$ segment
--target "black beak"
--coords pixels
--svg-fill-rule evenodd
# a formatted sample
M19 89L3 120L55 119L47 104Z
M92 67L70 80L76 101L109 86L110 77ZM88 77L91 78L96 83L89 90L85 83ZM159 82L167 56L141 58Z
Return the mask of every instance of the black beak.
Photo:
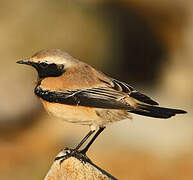
M21 64L32 65L32 63L28 60L20 60L15 63Z

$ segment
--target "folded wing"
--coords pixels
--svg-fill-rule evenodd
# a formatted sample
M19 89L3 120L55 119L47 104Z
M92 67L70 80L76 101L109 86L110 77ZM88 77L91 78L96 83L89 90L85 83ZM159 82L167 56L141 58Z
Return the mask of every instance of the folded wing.
M110 109L118 109L127 110L130 112L141 115L159 118L168 118L177 114L182 114L187 112L182 110L166 108L155 106L159 104L147 96L143 94L138 92L133 88L127 84L114 79L113 78L111 82L107 82L103 81L104 86L92 88L84 89L67 90L57 91L46 90L39 85L35 90L35 94L41 98L49 102L59 103L64 104L73 105L78 106L76 105L91 107Z
M90 107L104 108L109 109L122 109L129 110L129 104L120 100L126 97L126 95L122 93L118 92L114 90L110 90L109 88L96 88L80 90L75 90L57 91L52 91L44 89L40 86L38 86L35 90L35 94L41 98L49 102L53 102L58 103L72 105L78 105Z

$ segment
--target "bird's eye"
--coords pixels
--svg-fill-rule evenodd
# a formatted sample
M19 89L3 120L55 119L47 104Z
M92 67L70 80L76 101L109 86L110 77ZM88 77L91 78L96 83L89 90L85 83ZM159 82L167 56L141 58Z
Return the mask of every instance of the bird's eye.
M64 69L64 65L63 64L59 64L61 65L58 65L58 70L63 70Z
M43 62L39 64L40 68L45 69L50 65L44 62Z

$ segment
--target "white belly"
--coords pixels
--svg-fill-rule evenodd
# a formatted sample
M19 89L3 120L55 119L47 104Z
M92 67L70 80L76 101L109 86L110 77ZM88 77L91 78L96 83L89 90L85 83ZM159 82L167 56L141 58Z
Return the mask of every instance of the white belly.
M56 103L50 103L42 100L42 102L46 111L50 114L56 117L64 120L69 122L76 123L80 124L93 126L97 128L99 126L104 126L109 123L112 122L119 121L123 119L131 119L131 118L130 114L126 111L122 110L106 109L98 108L94 108L82 106L75 106L62 104Z

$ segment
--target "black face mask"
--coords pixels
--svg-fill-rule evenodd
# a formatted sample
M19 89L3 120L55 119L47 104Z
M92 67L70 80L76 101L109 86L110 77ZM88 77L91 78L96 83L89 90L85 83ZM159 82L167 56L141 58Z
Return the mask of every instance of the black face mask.
M31 66L32 66L37 70L39 78L54 77L55 77L59 76L65 72L64 65L60 64L62 65L58 65L51 63L53 64L48 64L44 62L40 63L37 63L31 62Z

